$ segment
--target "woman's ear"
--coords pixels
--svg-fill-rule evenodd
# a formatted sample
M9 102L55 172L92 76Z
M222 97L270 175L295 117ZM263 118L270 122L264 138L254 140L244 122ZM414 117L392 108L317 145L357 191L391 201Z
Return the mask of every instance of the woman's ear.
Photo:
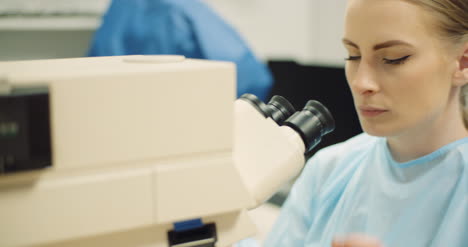
M455 71L453 80L455 85L458 86L462 86L466 84L468 84L468 42L466 42L462 47L461 54L458 56L457 61L457 66L456 71Z

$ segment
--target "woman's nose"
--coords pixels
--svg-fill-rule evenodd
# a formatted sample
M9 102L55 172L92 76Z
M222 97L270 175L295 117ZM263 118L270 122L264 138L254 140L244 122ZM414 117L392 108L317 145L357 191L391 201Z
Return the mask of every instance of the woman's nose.
M355 93L357 93L361 95L370 95L374 94L379 91L379 87L377 83L375 74L370 67L365 65L366 64L362 64L357 71L354 78L353 78L351 83L351 87Z

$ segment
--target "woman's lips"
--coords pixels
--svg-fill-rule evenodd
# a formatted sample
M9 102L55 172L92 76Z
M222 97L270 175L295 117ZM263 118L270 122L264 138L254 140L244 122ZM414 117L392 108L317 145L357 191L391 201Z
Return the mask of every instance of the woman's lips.
M386 112L388 112L388 110L383 109L374 107L367 106L363 106L359 107L360 114L366 117L375 117L382 114Z

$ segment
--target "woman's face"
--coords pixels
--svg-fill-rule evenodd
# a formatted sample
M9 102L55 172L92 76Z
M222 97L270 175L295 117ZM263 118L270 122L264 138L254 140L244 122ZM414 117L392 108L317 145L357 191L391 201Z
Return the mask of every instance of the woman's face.
M349 0L348 5L343 43L348 51L349 57L346 66L346 75L354 100L362 128L369 134L379 136L397 136L432 125L441 124L448 115L448 102L455 97L455 88L452 84L452 77L456 67L455 59L451 59L445 42L438 38L432 17L424 9L401 0Z

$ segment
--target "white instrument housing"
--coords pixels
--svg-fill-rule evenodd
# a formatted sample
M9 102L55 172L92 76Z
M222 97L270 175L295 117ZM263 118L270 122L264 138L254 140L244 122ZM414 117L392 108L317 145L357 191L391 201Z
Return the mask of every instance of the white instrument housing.
M52 163L49 168L0 175L0 246L168 246L167 232L174 228L173 223L198 218L205 223L215 223L217 230L217 247L225 247L254 234L256 229L246 211L264 202L285 182L298 175L304 164L304 144L300 136L289 127L279 126L271 118L266 118L247 102L238 99L234 104L236 75L235 67L232 63L186 59L176 56L118 56L114 57L83 58L6 62L0 62L1 88L0 97L15 88L45 86L49 89Z

